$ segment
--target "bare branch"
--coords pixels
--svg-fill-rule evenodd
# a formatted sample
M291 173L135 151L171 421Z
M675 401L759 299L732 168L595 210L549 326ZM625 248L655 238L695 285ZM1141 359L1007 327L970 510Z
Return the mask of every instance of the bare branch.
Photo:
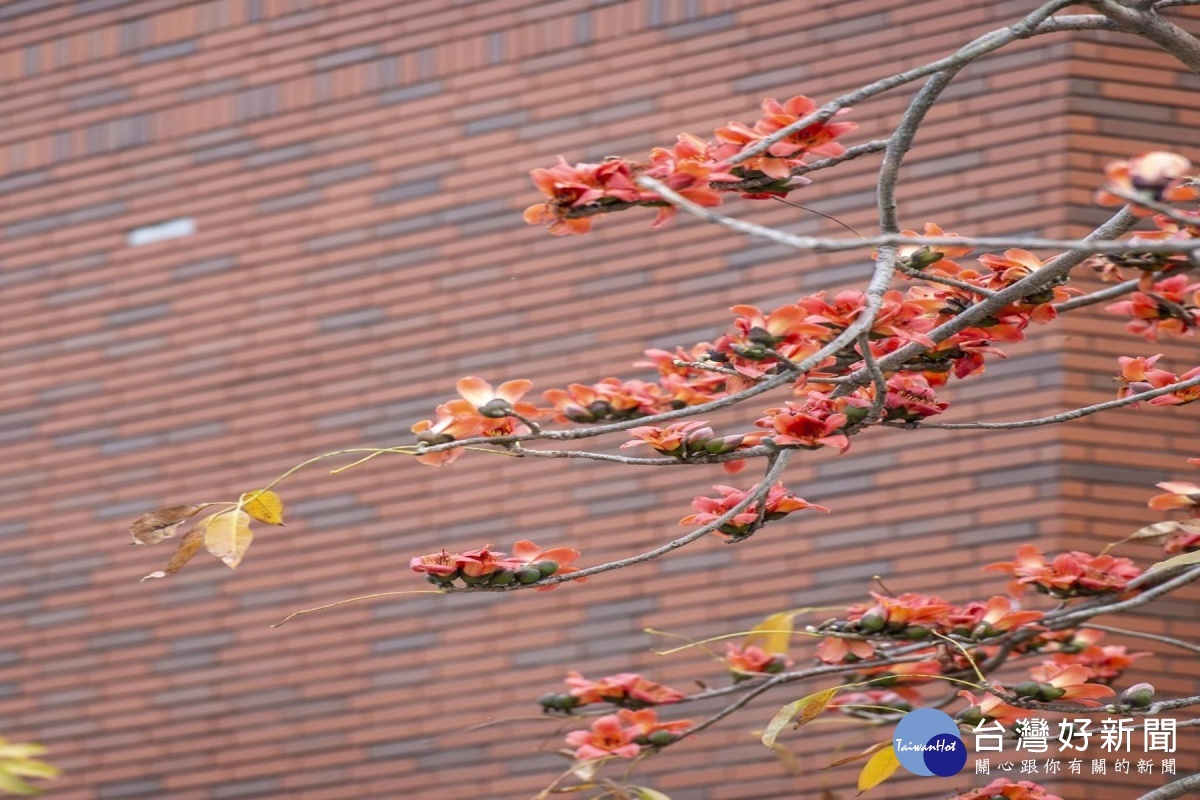
M1160 16L1152 9L1141 7L1131 0L1121 3L1114 0L1086 0L1089 5L1116 23L1120 30L1142 37L1174 56L1184 65L1194 72L1200 73L1200 41L1186 31Z
M1108 192L1127 201L1132 204L1152 210L1182 225L1195 225L1200 224L1200 217L1183 213L1166 204L1134 191L1130 191L1118 186L1109 185L1105 187Z
M1173 800L1184 796L1195 790L1200 790L1200 772L1166 784L1141 796L1138 800Z
M1169 394L1181 389L1185 389L1200 385L1200 376L1187 380L1109 401L1040 418L1009 422L930 423L925 422L894 426L917 430L927 428L946 429L991 429L1006 430L1036 427L1064 422L1108 410Z
M1195 645L1173 637L1142 631L1128 629L1088 622L1077 627L1088 628L1168 644L1175 647L1200 654L1200 645Z
M1140 281L1136 279L1131 279L1097 291L1068 300L1054 306L1059 312L1063 312L1120 297L1136 289Z
M1017 39L1031 35L1040 24L1054 13L1072 4L1071 0L1051 0L1014 25L984 34L951 55L933 62L880 80L843 95L824 105L814 112L744 149L728 163L736 164L765 152L771 145L813 124L829 120L840 111L886 91L944 70L962 66Z

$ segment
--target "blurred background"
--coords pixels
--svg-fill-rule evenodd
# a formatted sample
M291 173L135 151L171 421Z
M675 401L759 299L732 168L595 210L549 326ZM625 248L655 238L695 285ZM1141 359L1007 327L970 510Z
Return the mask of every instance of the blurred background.
M537 389L646 372L631 366L645 348L685 345L723 333L737 301L773 307L815 290L863 285L872 267L866 253L799 255L686 219L652 233L650 210L603 218L589 237L554 238L521 222L521 209L541 200L526 173L553 162L641 156L685 130L703 136L732 119L754 122L761 98L807 94L818 101L945 53L1034 9L1033 0L621 0L202 0L27 0L0 4L0 443L0 736L44 742L65 774L48 792L54 798L524 798L562 771L560 722L540 718L536 699L576 668L589 677L635 670L684 690L726 682L721 665L697 651L654 656L674 641L642 632L648 627L699 637L746 629L773 610L859 602L879 574L893 591L936 591L957 602L1001 592L1004 579L977 566L1009 558L1018 543L1095 550L1160 517L1144 507L1156 481L1187 478L1200 424L1192 408L1123 410L1062 426L1009 432L879 431L859 437L848 454L804 453L787 472L790 488L835 513L794 516L735 548L714 537L671 557L544 594L413 596L358 603L268 628L291 611L367 593L427 588L407 567L411 555L528 540L582 550L584 565L641 552L676 535L691 498L716 483L753 484L710 467L658 471L587 462L531 462L473 454L439 471L397 455L336 476L312 467L282 485L289 527L263 529L236 575L205 553L170 580L137 582L167 561L171 547L129 548L128 523L152 508L229 499L326 450L410 442L409 426L452 396L457 377L532 378ZM1167 147L1196 158L1197 79L1138 42L1104 34L1063 34L1026 41L967 67L928 119L902 172L901 222L975 234L1082 235L1107 214L1090 203L1107 160ZM1161 365L1179 372L1196 365L1195 339L1146 344L1092 306L1008 348L983 379L953 387L947 420L1022 419L1111 398L1117 355L1166 354ZM639 768L639 780L681 800L853 797L852 775L818 771L831 757L879 738L831 723L787 738L803 773L790 776L754 736L776 708L815 687L779 693ZM872 233L875 155L822 174L791 199ZM731 201L729 213L805 234L850 235L832 221L781 204ZM1190 638L1198 634L1193 593L1160 602L1119 624ZM854 109L852 144L887 135L916 84ZM1140 669L1165 695L1198 691L1195 658L1168 649ZM878 796L939 798L988 780L967 773L944 781L897 776ZM1064 797L1134 798L1137 774L1059 785ZM1180 773L1197 766L1196 736L1180 732ZM720 419L739 430L756 418L758 406ZM1125 553L1149 564L1158 551L1142 544Z

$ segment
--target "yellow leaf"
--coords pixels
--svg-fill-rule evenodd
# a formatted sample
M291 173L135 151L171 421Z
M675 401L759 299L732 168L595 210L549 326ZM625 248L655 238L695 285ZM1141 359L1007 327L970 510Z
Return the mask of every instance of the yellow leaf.
M204 506L198 505L185 505L150 512L137 519L130 527L133 543L143 545L154 544L174 536L182 523L196 514Z
M1200 551L1197 552L1183 553L1152 565L1149 569L1152 570L1164 569L1172 567L1188 565L1200 563Z
M205 533L204 520L180 540L178 547L164 569L150 574L140 580L144 581L151 578L163 578L176 573L189 562L204 544L205 540Z
M671 798L665 794L656 790L650 788L637 786L626 786L638 800L671 800Z
M772 719L762 735L762 743L773 750L777 735L789 724L794 722L794 727L797 728L811 721L821 714L842 687L837 686L811 694L781 708Z
M232 510L213 515L202 521L201 526L204 530L204 544L208 551L220 559L232 569L236 569L251 543L253 535L249 527L249 514L239 510Z
M876 752L863 767L858 776L857 785L860 795L885 781L899 768L900 763L893 747L889 746Z
M257 490L245 493L242 497L242 509L253 518L266 524L282 526L284 505L282 500L278 494L269 490Z
M31 796L39 793L38 789L17 777L11 774L5 769L4 765L0 765L0 793L5 793L23 796Z
M745 639L743 647L757 646L769 654L787 655L791 635L794 629L793 619L797 616L805 612L809 609L799 609L770 615L752 629Z

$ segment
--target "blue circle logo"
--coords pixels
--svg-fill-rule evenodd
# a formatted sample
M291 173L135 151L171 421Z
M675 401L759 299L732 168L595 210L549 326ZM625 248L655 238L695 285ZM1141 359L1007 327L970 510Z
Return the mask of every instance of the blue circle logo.
M922 708L908 713L897 725L894 738L894 750L901 765L914 775L948 777L958 774L965 766L967 753L956 723L949 715L936 709Z

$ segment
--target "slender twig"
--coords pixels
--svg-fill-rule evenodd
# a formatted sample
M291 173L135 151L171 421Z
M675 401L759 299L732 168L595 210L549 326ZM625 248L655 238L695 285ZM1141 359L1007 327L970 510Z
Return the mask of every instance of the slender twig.
M1184 213L1166 204L1134 191L1130 191L1118 186L1109 185L1105 187L1106 191L1136 206L1147 208L1167 217L1173 221L1186 226L1193 226L1200 225L1200 217Z
M531 584L512 584L501 586L447 587L441 590L447 594L483 591L504 592L550 586L646 562L665 555L713 533L749 507L764 500L771 487L782 475L792 455L791 450L782 450L776 454L756 489L718 518L683 536L679 537L651 550L629 557L564 574L554 575Z
M1057 311L1063 312L1120 297L1138 288L1140 279L1131 279L1100 290L1065 301L1054 306Z
M1007 430L1036 427L1064 422L1080 418L1104 411L1129 405L1200 385L1200 375L1193 378L1158 388L1093 405L1039 418L1008 422L930 423L926 422L898 425L894 427L911 430L930 429L988 429Z
M1031 35L1042 22L1056 12L1072 4L1072 0L1053 0L1040 7L1015 25L984 34L949 56L874 82L839 97L802 118L742 150L729 163L736 164L761 154L774 144L811 125L829 120L840 111L891 89L953 67L960 67L1017 39Z
M1077 627L1088 628L1168 644L1178 648L1200 654L1200 645L1191 644L1180 639L1163 635L1088 622Z

